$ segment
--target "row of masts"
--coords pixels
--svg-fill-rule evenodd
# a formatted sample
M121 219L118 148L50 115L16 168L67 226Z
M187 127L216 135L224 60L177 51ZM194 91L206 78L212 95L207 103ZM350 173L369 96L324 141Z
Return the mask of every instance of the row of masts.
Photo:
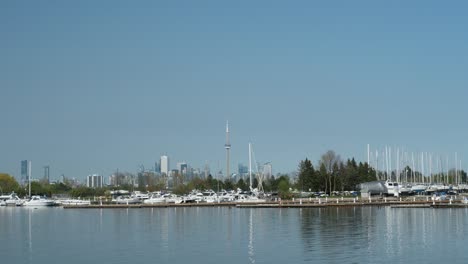
M386 146L381 150L371 150L369 145L367 146L368 154L368 161L369 167L375 169L377 180L383 180L394 181L402 183L415 183L428 184L432 183L447 184L455 184L457 185L462 183L462 162L456 151L452 157L449 155L441 155L430 152L411 152L407 151L403 148Z

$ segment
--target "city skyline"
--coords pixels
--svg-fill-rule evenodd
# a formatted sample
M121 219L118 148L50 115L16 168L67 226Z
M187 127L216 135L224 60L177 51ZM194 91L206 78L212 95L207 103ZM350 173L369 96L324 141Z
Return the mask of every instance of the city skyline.
M248 142L252 143L256 158L260 163L271 162L275 172L295 172L300 161L307 158L316 163L327 150L333 150L344 159L353 157L360 161L367 161L367 144L378 150L386 146L401 147L416 152L431 152L452 157L455 151L466 169L468 125L465 120L468 77L463 69L468 68L466 24L468 19L463 12L468 5L462 1L452 5L425 1L381 3L366 1L333 3L300 1L295 5L273 1L223 3L211 1L201 3L145 2L138 7L126 2L111 1L64 3L7 1L0 3L0 33L5 41L0 42L0 84L2 103L0 118L4 124L0 138L0 171L21 177L20 160L31 160L33 177L43 176L43 166L50 166L50 180L58 179L62 175L83 179L95 173L106 176L117 170L135 172L141 164L152 167L165 152L174 164L182 160L203 170L207 162L212 171L226 171L226 145L225 122L229 119L231 172L240 163L248 164Z

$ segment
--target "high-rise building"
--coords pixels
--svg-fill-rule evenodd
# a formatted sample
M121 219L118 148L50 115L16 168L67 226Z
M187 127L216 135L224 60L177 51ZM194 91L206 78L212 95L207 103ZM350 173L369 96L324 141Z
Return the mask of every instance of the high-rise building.
M50 181L50 166L46 165L48 166L44 166L44 175L43 180L47 182L48 184Z
M21 184L26 184L31 177L31 161L26 160L22 160L21 163Z
M241 163L239 163L238 166L238 173L240 176L244 176L248 175L248 167L244 165Z
M181 175L186 175L188 171L188 166L186 162L178 162L177 165L177 169Z
M88 175L87 178L87 187L90 188L102 188L103 186L103 176L96 174L92 174L94 175Z
M170 171L169 158L167 155L162 155L160 159L160 168L161 174L166 174L164 175L168 176Z
M270 179L272 176L272 164L269 162L268 162L263 165L263 178L266 179Z
M155 170L154 168L155 173L160 174L161 172L161 167L160 162L159 164L156 160L155 165Z

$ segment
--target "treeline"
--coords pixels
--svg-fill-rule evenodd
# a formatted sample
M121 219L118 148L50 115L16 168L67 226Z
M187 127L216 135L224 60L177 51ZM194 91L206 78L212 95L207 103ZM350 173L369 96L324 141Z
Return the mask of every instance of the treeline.
M321 158L318 163L318 168L315 168L310 160L306 158L306 159L300 162L299 167L298 181L296 183L296 189L303 191L310 191L317 192L322 191L329 194L336 191L349 191L356 190L356 187L359 183L377 180L376 175L376 171L367 164L361 162L357 163L354 158L349 159L345 162L342 161L339 155L335 154L335 152L330 150L321 156Z

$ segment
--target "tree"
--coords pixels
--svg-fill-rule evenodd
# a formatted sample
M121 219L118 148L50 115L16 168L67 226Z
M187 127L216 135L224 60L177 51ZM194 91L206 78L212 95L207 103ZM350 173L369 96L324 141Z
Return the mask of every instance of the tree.
M19 185L15 178L9 175L10 174L0 173L0 192L5 193L10 193L19 189L20 186Z
M241 178L240 178L237 183L236 186L237 184L237 188L239 188L244 191L248 190L248 187L244 180Z
M279 195L282 199L287 199L291 198L290 187L289 178L287 177L281 176L279 179L278 185L278 189Z
M302 191L306 190L306 191L310 189L317 190L317 184L315 175L315 171L311 161L306 158L305 160L300 162L299 167L298 184L297 188L301 190Z
M330 193L331 193L334 186L332 186L333 182L333 168L335 164L339 164L340 160L341 160L340 156L336 154L333 150L330 150L321 156L320 163L324 165L326 169L326 177L327 181L326 186L327 184ZM327 190L324 191L327 192Z

